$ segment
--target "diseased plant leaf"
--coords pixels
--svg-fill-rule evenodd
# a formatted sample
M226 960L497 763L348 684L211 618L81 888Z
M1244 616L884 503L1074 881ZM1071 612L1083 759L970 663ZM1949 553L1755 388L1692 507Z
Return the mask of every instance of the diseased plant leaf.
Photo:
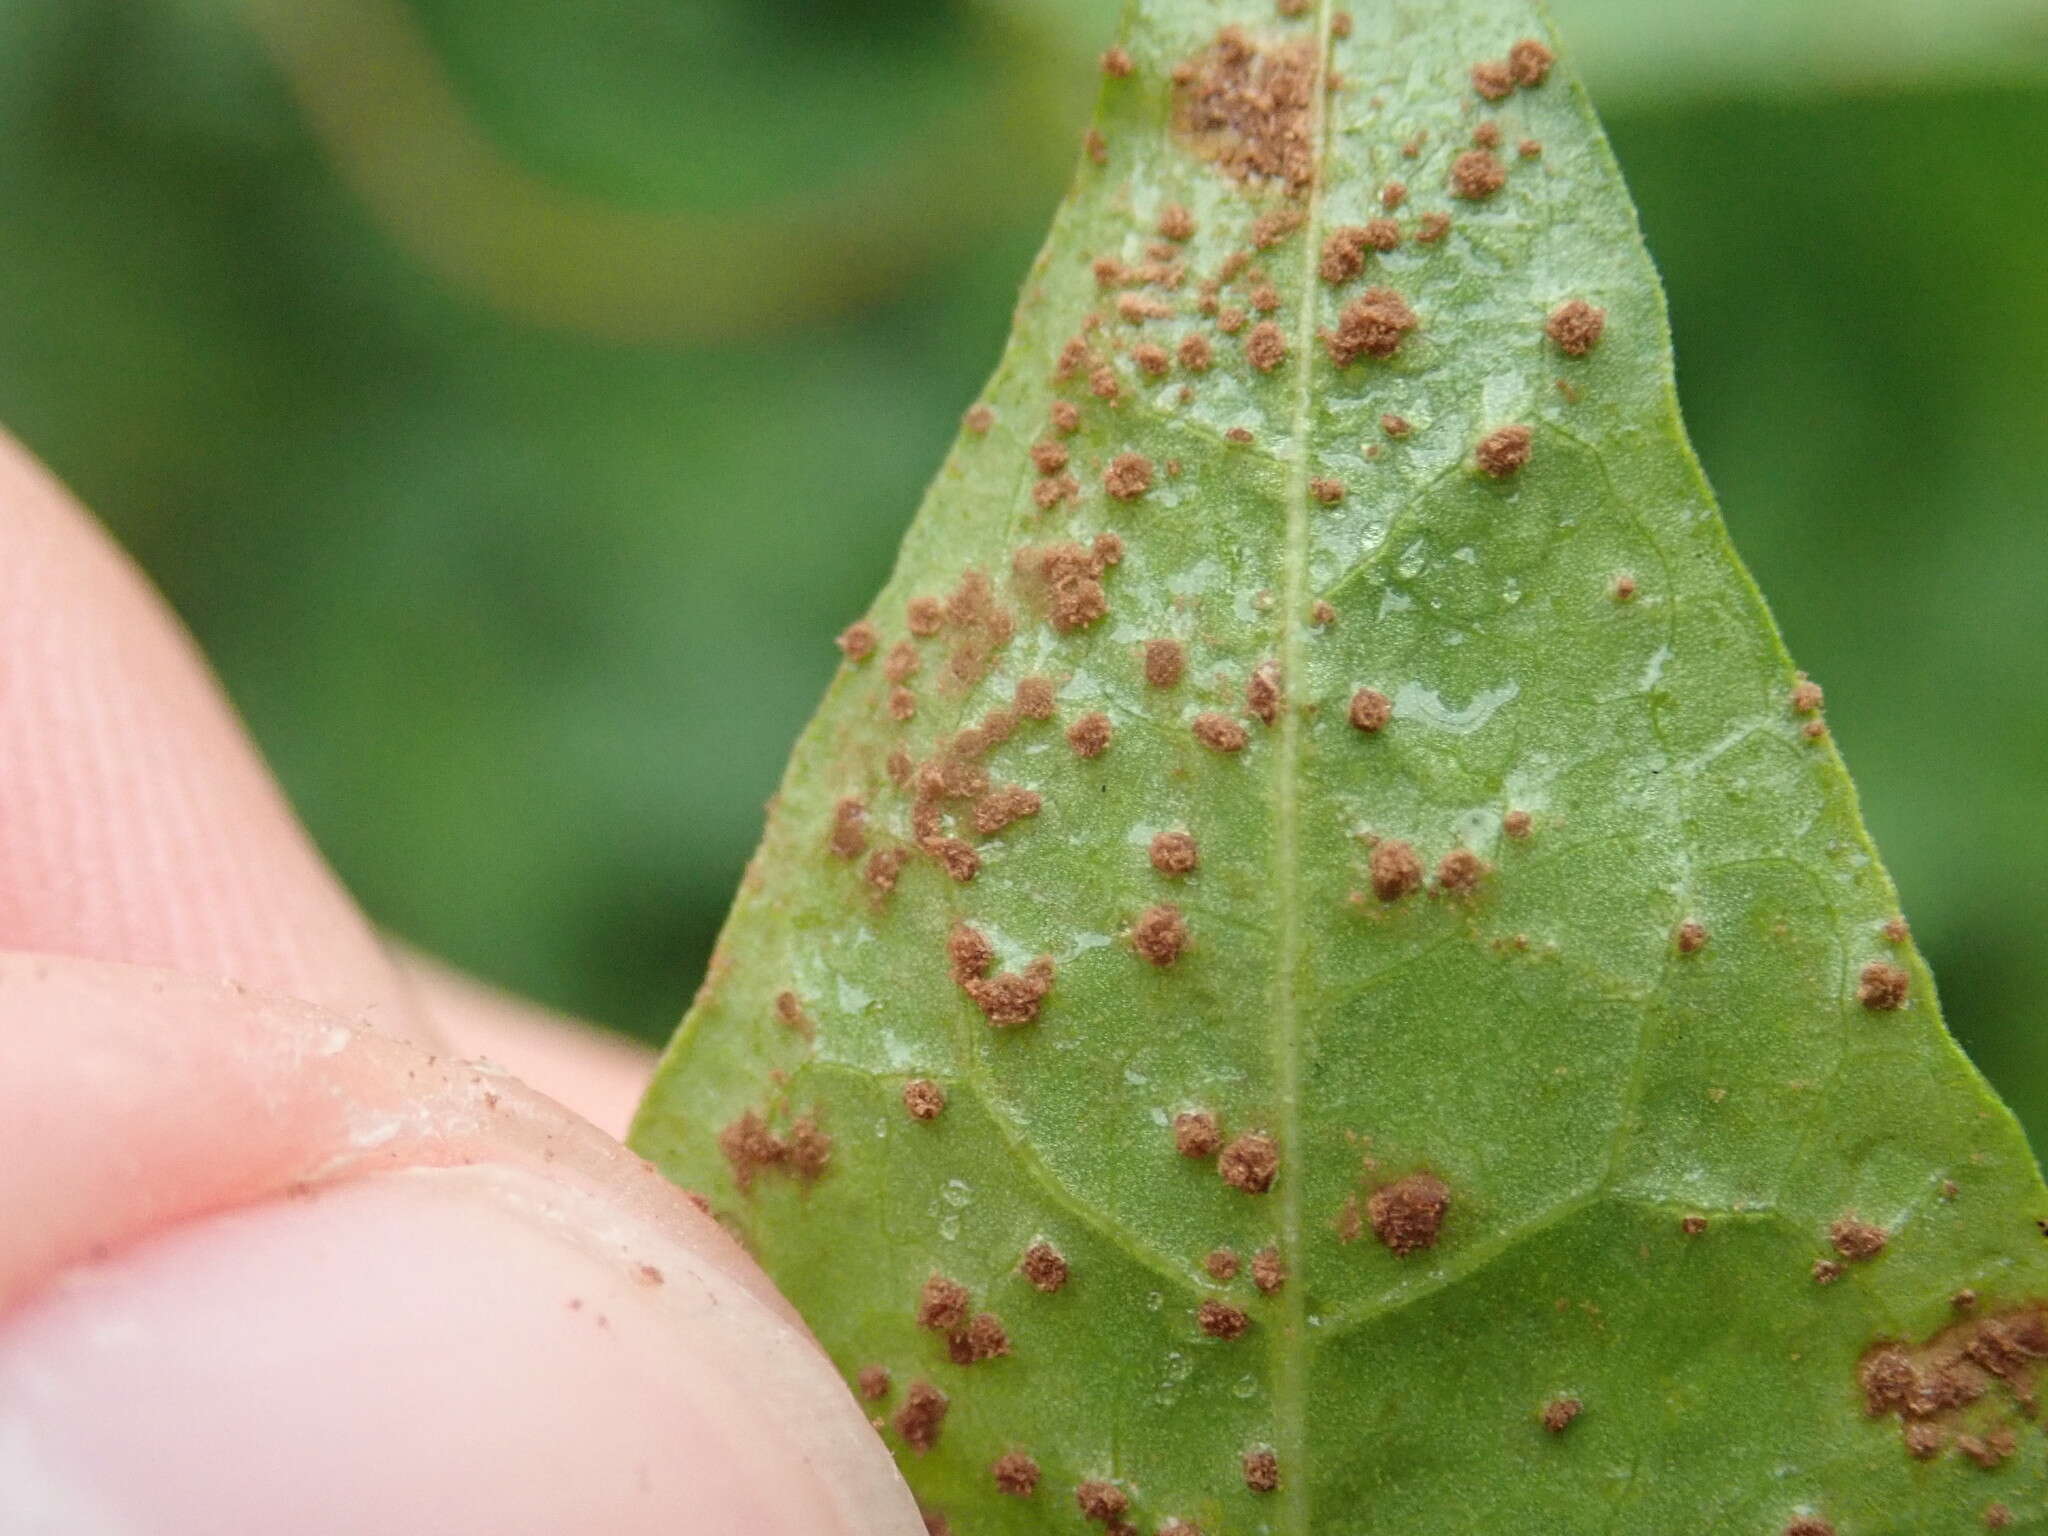
M1819 691L1795 674L1727 540L1677 419L1661 297L1606 144L1531 6L1494 0L1304 7L1141 0L1132 9L1075 188L1028 280L1012 340L792 764L706 983L639 1118L635 1142L740 1232L866 1397L925 1506L963 1533L1195 1528L1224 1532L1934 1532L2048 1520L2033 1374L2048 1345L2040 1179L2016 1128L1948 1038L1826 731Z

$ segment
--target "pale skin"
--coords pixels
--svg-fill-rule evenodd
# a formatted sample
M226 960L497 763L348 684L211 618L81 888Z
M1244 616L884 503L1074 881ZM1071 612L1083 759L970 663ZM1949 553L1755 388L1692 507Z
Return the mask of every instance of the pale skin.
M643 1055L393 951L354 908L296 823L189 639L126 559L20 448L0 441L0 1529L56 1536L402 1532L415 1536L785 1536L912 1536L925 1526L860 1408L783 1300L720 1229L615 1140L650 1064Z

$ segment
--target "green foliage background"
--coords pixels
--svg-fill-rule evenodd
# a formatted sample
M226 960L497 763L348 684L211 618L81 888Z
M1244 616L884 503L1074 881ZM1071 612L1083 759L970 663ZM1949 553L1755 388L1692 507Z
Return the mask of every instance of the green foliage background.
M829 638L880 586L902 527L1004 337L1012 297L1070 168L1112 7L1096 0L676 0L568 8L547 0L389 0L303 9L272 0L0 0L0 415L109 521L195 627L322 844L376 917L401 934L503 983L657 1040L688 998L791 741L835 664ZM1703 8L1561 0L1554 7L1605 117L1669 288L1686 416L1735 535L1803 665L1813 671L1958 1033L2036 1134L2048 1133L2048 598L2048 20L2033 4L1897 0L1845 38L1826 3ZM435 180L443 144L404 115L389 38L413 39L465 131L540 202L506 204L489 178ZM289 19L325 9L361 23L320 34ZM338 97L362 108L338 127L304 102Z

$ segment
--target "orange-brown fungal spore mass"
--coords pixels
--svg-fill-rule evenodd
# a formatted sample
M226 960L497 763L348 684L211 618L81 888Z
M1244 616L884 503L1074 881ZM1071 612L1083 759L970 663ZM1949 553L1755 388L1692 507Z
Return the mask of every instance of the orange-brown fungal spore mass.
M1450 1189L1437 1176L1425 1172L1408 1175L1375 1191L1367 1203L1367 1214L1374 1236L1398 1258L1434 1247L1450 1204Z
M1240 27L1224 27L1209 48L1174 69L1173 125L1189 149L1234 179L1248 183L1277 182L1291 192L1304 192L1316 176L1316 151L1312 133L1312 116L1319 82L1315 46L1303 39L1270 46L1255 40Z

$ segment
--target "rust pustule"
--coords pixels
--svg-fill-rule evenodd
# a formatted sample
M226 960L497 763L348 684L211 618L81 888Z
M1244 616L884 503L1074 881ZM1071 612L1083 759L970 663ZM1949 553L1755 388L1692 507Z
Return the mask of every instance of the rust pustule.
M1174 69L1174 126L1185 146L1237 181L1254 184L1277 182L1293 193L1305 191L1317 174L1311 121L1319 82L1315 47L1307 39L1269 45L1234 25L1221 30L1209 48Z

